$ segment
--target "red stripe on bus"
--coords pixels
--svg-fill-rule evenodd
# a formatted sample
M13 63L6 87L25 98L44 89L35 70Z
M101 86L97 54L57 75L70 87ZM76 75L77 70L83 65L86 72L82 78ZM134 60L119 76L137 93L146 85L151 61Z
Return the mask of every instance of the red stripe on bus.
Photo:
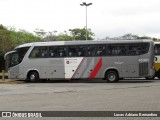
M92 72L89 77L90 78L95 78L100 69L102 65L102 58L100 58L100 59Z

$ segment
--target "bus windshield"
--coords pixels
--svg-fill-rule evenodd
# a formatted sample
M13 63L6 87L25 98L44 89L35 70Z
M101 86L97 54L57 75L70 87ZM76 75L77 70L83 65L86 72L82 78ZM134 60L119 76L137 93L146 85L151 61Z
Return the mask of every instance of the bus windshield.
M6 57L7 65L9 68L19 64L21 63L25 55L29 48L30 47L24 47L22 48L18 48L8 54L7 55Z

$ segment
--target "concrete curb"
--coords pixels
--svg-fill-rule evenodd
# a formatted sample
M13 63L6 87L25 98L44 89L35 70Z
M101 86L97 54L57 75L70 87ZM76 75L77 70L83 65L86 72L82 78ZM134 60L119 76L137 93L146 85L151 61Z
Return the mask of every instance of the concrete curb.
M0 79L0 84L20 84L24 83L24 81L16 80L5 79L5 80Z

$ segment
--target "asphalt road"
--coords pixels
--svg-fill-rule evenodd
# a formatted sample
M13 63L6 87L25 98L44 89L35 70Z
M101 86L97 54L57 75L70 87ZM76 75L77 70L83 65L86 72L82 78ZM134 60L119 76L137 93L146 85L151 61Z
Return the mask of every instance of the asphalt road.
M67 81L53 81L45 83L33 83L11 84L0 84L0 111L160 111L160 80L144 80L140 79L138 80L123 80L117 83L107 83L101 80L74 80L69 82ZM66 120L74 119L73 120L85 119L84 120L92 119L91 120L102 119L106 120L110 119L115 120L119 119L124 120L132 119L141 120L156 119L160 119L160 118L120 118L114 117L116 118L102 118L104 117L98 118L75 118L69 117L71 118L53 118L57 120L63 119ZM47 120L52 118L44 118L41 120L47 119Z

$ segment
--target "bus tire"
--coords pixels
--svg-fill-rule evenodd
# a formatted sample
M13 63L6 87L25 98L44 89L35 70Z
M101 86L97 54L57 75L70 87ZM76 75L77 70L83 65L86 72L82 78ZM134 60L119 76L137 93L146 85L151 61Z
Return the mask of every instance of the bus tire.
M105 77L105 78L109 84L110 83L118 82L118 73L116 71L112 70L108 71L107 70Z
M31 72L30 71L28 78L30 82L38 82L39 80L39 76L37 72L35 71Z

